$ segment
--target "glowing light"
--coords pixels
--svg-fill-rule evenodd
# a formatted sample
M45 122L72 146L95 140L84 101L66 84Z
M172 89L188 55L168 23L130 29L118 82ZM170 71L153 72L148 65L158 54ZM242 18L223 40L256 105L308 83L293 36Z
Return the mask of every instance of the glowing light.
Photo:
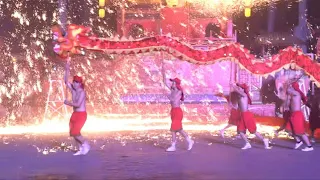
M110 132L133 131L138 131L161 130L166 130L165 133L168 133L170 126L171 121L169 117L160 119L143 119L137 115L137 117L123 118L121 120L116 118L105 118L101 116L91 116L89 115L86 123L83 129L83 132ZM58 118L55 118L42 123L37 125L23 126L16 126L0 127L0 134L2 135L31 133L32 134L44 133L49 134L66 133L66 135L69 131L68 121L62 121ZM217 132L227 124L218 122L212 123L201 123L195 122L185 119L184 122L184 129L188 131L194 131L199 132L203 131L212 132ZM275 129L275 127L260 125L258 125L259 132L272 136ZM227 131L226 136L230 137L236 134L236 127L232 127Z
M282 0L188 0L189 3L196 7L197 10L203 13L208 14L213 14L220 17L222 16L231 15L235 13L241 12L247 7L254 7L258 8L263 6L267 6L270 2L275 2L280 1ZM294 1L296 0L291 0Z
M99 13L98 11L99 15L99 17L102 18L106 17L105 16L105 9L99 9Z
M251 15L251 8L245 8L245 17L250 17Z
M252 5L252 1L254 0L245 0L245 4L243 4L247 7L253 6Z
M7 111L5 124L10 125L6 128L0 129L1 133L6 134L28 132L68 132L68 122L59 122L54 120L43 122L43 124L31 126L11 126L19 122L34 124L34 116L43 116L43 110L45 105L47 92L46 82L51 78L62 79L63 75L63 63L56 63L56 58L51 56L45 50L53 48L47 48L46 44L51 40L52 36L50 29L53 23L59 23L59 13L66 9L58 9L58 4L56 0L41 0L35 5L28 2L15 0L10 3L4 3L0 0L0 9L6 10L0 12L0 17L12 18L10 22L14 23L14 29L9 31L8 36L4 45L4 49L1 53L0 63L2 67L6 67L5 71L1 72L4 76L3 81L0 86L0 101L5 107ZM123 58L113 57L98 58L94 53L88 52L85 57L86 61L80 58L75 57L72 63L73 71L86 75L87 93L90 105L98 111L106 108L110 104L119 104L126 109L138 109L134 106L129 107L120 100L122 95L129 91L128 87L132 87L141 90L147 89L136 70L142 64L123 63L121 68L113 69L116 65L109 62L115 59L122 62ZM103 22L104 19L97 18L97 1L89 0L80 5L79 1L70 1L70 7L77 8L81 13L74 13L71 8L68 13L71 24L78 20L83 20L83 11L88 10L90 17L87 23L89 27L94 27L96 33L105 37L115 35L108 23ZM158 121L166 121L164 125L146 126L142 123L136 126L121 124L118 120L114 119L106 122L104 118L98 117L90 117L88 122L83 130L88 131L142 130L151 129L168 129L170 119L158 119ZM231 14L237 12L241 12L245 7L244 0L190 0L189 2L201 8L196 8L201 12L210 14L214 13L224 16L226 12ZM214 130L221 126L187 124L185 128L188 130ZM272 0L253 0L252 6L262 6ZM125 61L137 62L143 57L138 56L126 56ZM200 84L204 84L203 77L199 76L197 80ZM116 13L115 9L105 8L110 13ZM106 83L114 83L114 86L105 86ZM126 119L127 124L135 119ZM143 14L137 13L137 17L143 17ZM153 83L159 83L156 76ZM107 75L105 72L111 69L112 69ZM193 108L189 110L198 113ZM92 59L96 63L89 63ZM135 121L142 121L138 117ZM222 20L228 19L222 16ZM20 47L20 53L16 53ZM219 91L223 90L219 85ZM214 113L212 113L212 119L214 119ZM105 10L102 17L105 17ZM144 93L148 91L140 91ZM98 124L90 124L94 122Z
M99 5L100 7L104 7L105 5L105 0L99 0Z

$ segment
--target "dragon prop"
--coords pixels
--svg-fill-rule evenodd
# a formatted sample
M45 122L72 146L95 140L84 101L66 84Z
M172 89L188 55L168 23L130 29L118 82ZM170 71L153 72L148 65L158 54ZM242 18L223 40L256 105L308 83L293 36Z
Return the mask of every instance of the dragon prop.
M236 43L231 43L207 50L199 50L192 47L191 45L179 40L178 38L174 38L167 36L157 36L144 38L136 40L130 39L114 39L100 38L91 34L91 28L78 25L72 24L68 26L66 35L64 37L61 29L58 25L51 27L56 41L55 52L62 57L66 57L69 54L80 54L82 49L101 51L111 54L120 54L125 55L150 52L153 51L163 51L181 60L187 61L191 63L200 64L212 64L224 60L231 60L239 64L241 67L254 74L266 76L266 75L273 74L284 68L287 69L302 69L309 75L311 80L315 81L316 85L320 87L320 64L312 60L309 56L304 54L301 49L290 47L282 50L277 54L265 59L258 59L240 44Z

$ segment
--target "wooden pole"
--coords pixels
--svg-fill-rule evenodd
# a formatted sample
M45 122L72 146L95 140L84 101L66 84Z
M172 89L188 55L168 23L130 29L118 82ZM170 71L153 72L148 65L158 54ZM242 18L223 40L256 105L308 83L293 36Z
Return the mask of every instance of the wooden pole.
M61 24L61 26L64 31L65 32L66 32L68 15L67 8L67 0L59 0L58 9L59 7L59 20Z

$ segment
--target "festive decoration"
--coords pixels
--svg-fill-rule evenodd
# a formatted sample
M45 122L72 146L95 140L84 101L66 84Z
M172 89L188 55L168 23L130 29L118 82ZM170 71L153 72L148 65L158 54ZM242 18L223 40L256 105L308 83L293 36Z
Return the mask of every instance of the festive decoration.
M90 31L90 28L85 27L72 24L68 26L68 28L66 36L63 36L62 31L62 27L61 29L60 25L56 25L52 27L52 32L54 36L56 43L54 47L54 51L63 58L67 57L70 53L73 54L82 54L81 50L79 48L79 43L77 39L78 37L76 36L81 35L86 35L84 34Z
M104 18L105 16L105 9L99 9L99 12L98 13L100 18Z
M105 16L105 9L99 9L98 14L100 18L104 18Z
M244 4L245 2L245 12L244 10L245 14L245 17L250 17L251 15L251 8L253 3L252 0L245 0Z
M181 42L177 39L166 36L158 36L145 38L138 40L120 40L104 39L93 36L88 36L90 29L86 27L74 25L70 25L68 29L68 34L67 39L70 41L62 41L61 50L63 52L69 52L74 53L79 48L83 48L93 50L98 50L106 52L109 54L134 54L155 51L163 51L181 60L189 61L189 62L197 64L212 64L223 60L230 59L238 63L243 68L254 74L261 75L266 75L273 74L283 68L290 69L303 69L318 86L320 86L320 65L312 60L309 56L305 55L301 50L293 47L289 47L280 51L279 54L273 56L267 59L256 59L254 55L250 54L249 50L245 49L239 43L232 43L220 46L220 47L206 51L194 49L191 45ZM67 42L71 42L72 46L62 45Z
M245 8L245 17L250 17L251 15L251 8Z
M106 4L105 0L99 0L99 7L98 14L100 18L104 18L105 16L105 10L104 7L105 9L105 4Z

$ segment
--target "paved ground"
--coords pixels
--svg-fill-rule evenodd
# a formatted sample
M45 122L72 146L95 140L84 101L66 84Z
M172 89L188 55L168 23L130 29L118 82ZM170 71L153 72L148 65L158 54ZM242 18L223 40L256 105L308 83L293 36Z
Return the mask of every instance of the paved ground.
M144 132L132 132L91 134L87 135L92 145L92 151L86 156L72 156L72 152L69 150L71 141L65 135L19 135L1 136L0 152L0 180L48 180L70 179L78 180L179 180L248 179L299 179L303 180L312 179L319 179L320 146L316 144L314 152L304 152L296 150L292 150L293 144L290 140L278 139L273 140L274 146L272 150L265 150L259 142L252 140L254 148L246 151L240 149L243 144L243 141L228 137L225 142L221 138L205 132L195 132L191 133L196 142L193 151L186 151L184 142L180 140L178 152L166 153L165 149L169 144L169 134L165 131L146 131Z

